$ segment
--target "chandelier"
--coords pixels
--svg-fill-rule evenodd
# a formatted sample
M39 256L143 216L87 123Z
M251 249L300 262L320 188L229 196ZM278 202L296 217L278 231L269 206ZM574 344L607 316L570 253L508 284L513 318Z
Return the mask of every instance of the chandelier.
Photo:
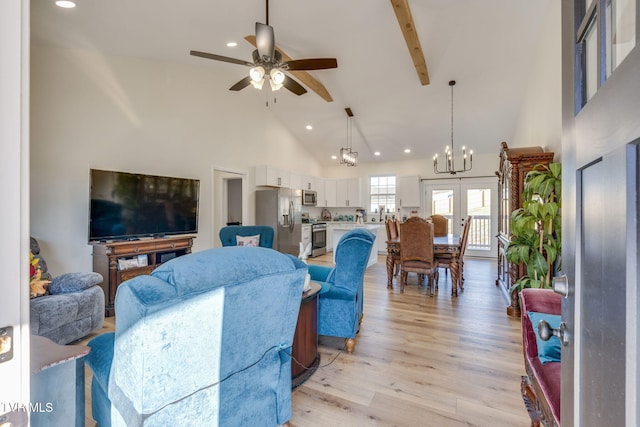
M469 154L469 160L467 163L467 155L465 146L462 146L462 155L463 167L460 169L456 169L455 164L454 142L453 129L453 88L456 83L456 80L452 80L448 82L451 89L451 146L447 145L445 149L445 157L443 170L440 167L437 154L434 155L433 160L434 172L437 174L441 174L445 173L453 175L462 172L468 171L472 169L472 163L473 151L471 150Z
M358 160L358 152L352 151L352 122L353 114L351 108L345 108L347 115L347 147L340 150L340 163L345 164L349 167L352 166L357 166Z

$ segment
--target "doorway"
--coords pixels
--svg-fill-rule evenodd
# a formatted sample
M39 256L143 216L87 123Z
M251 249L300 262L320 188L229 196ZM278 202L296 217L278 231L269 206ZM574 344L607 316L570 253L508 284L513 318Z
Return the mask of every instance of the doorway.
M494 237L497 233L497 183L495 179L480 178L465 180L459 179L425 180L425 190L426 212L427 216L438 214L445 216L448 220L448 232L454 234L461 234L465 219L469 216L473 217L469 233L469 240L465 255L479 257L488 257L493 258L497 257L496 241Z
M221 228L228 225L239 225L246 224L248 221L246 210L247 204L246 200L247 194L247 174L243 172L214 168L213 173L212 216L213 231L212 236L212 247L220 247L221 243L218 237Z

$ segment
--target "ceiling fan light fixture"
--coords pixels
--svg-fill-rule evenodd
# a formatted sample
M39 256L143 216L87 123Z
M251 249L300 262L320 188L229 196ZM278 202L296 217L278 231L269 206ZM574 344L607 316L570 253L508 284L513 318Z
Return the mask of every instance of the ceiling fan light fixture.
M282 88L283 86L284 85L275 83L273 79L269 79L270 86L272 91L276 91Z
M277 85L282 85L285 79L285 74L280 69L276 68L275 68L270 71L270 77L273 82Z
M257 67L252 67L249 72L252 82L262 82L265 74L265 69L261 66L255 66ZM259 86L262 87L262 84Z
M251 80L250 82L253 87L259 90L261 90L263 86L264 82L264 79L257 81L255 81Z

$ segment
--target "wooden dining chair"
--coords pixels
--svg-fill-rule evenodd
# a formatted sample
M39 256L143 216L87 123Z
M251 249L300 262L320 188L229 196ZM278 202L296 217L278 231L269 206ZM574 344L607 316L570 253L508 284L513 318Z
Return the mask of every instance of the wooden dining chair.
M446 236L448 233L448 220L445 216L437 214L431 216L431 220L434 225L434 236L438 237L442 236Z
M434 259L433 240L433 224L427 222L423 219L418 217L412 217L400 225L401 230L400 249L401 279L401 293L406 285L407 277L409 272L414 272L418 274L419 280L421 283L426 275L429 279L430 295L434 295L437 281L435 276L437 272L437 266Z
M464 257L468 244L469 238L469 234L472 223L472 217L470 214L467 218L463 228L463 233L461 239L461 243L459 259L460 283L460 288L462 288L464 281Z
M399 237L399 231L398 224L391 220L386 220L385 223L387 238L389 240L395 239ZM400 269L400 259L398 254L394 254L392 258L394 265L394 276L398 276Z
M467 243L468 239L468 235L472 220L472 216L468 216L465 221L460 239L460 252L458 256L458 261L459 273L458 277L459 281L459 285L462 289L463 277L463 265L464 263L463 258ZM435 256L437 263L437 268L445 268L445 277L448 273L448 270L451 264L452 260L452 256L449 254L439 254Z

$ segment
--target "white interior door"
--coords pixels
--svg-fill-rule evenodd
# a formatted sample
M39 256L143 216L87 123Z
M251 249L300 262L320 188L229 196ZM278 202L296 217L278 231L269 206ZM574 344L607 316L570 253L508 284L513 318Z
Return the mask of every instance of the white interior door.
M448 218L448 229L450 233L461 234L464 221L469 215L473 217L466 254L470 256L485 257L497 257L497 252L495 235L497 234L497 183L495 179L475 179L471 180L440 180L426 181L425 187L426 215L440 214Z

